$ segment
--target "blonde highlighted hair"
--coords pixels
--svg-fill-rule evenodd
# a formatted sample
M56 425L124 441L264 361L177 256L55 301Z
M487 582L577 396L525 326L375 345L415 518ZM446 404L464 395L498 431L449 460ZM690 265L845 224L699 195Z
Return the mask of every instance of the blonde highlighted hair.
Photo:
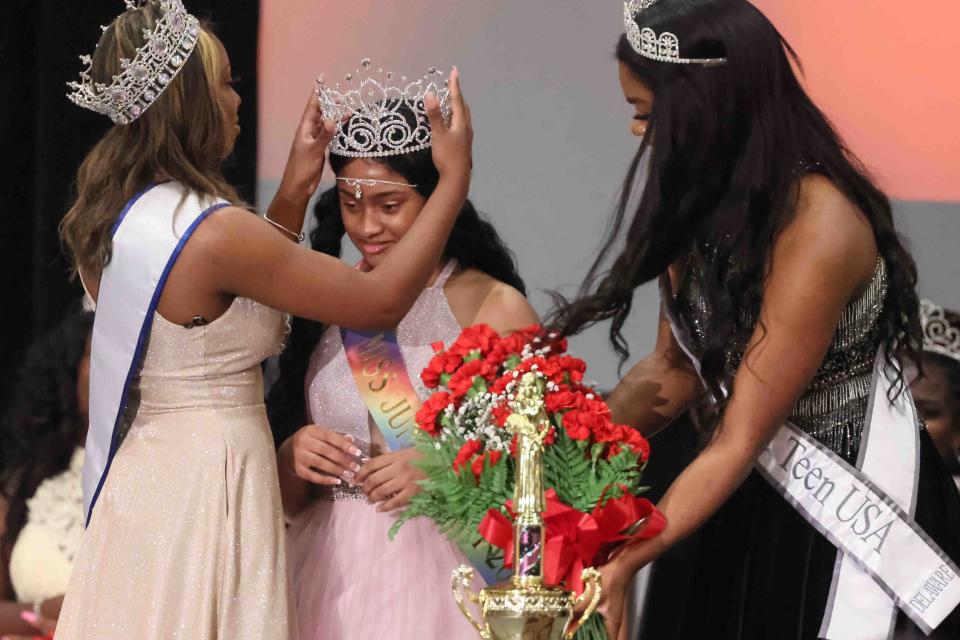
M111 230L125 203L151 183L161 181L176 181L202 196L223 198L239 205L240 199L234 188L223 177L221 168L232 143L227 113L221 105L219 96L223 59L219 42L204 24L196 47L168 87L138 119L127 125L114 125L86 156L79 169L76 180L76 199L60 224L60 235L81 273L97 277L109 262L112 248ZM140 8L121 14L104 33L93 56L92 76L95 81L109 83L113 75L120 73L120 58L132 59L144 42L142 31L155 25L160 10L154 2Z

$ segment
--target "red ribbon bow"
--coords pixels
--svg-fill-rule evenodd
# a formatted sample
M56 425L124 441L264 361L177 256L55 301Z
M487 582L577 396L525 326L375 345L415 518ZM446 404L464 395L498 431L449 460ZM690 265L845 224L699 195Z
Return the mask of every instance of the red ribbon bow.
M584 568L605 563L613 551L624 545L655 536L663 530L667 520L649 500L626 493L619 498L608 500L602 507L598 506L588 515L560 502L555 490L551 488L546 492L545 537L543 548L545 582L550 586L564 584L580 595L583 591L581 573ZM504 567L511 567L513 559L513 520L512 501L506 503L510 518L495 509L490 509L479 527L479 532L488 542L504 551Z

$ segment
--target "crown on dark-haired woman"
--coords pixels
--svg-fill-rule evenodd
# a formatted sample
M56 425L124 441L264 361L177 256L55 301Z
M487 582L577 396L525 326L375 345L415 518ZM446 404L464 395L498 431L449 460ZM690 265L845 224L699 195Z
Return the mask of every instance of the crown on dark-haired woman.
M950 358L960 362L960 327L952 325L947 317L946 311L929 300L922 300L920 307L920 317L923 330L923 350Z
M642 18L642 13L660 0L625 0L624 5L624 25L627 37L633 49L640 55L656 61L679 64L721 65L727 63L727 58L681 58L679 38L671 32L664 32L658 35L651 27L641 27L637 20Z
M113 77L109 84L93 81L91 75L92 57L88 55L79 56L86 69L80 73L80 81L66 83L71 90L66 97L79 106L107 116L115 123L125 125L135 121L150 107L177 75L195 48L200 32L199 21L186 10L181 0L148 0L159 6L159 15L153 29L143 29L144 44L138 50L133 59L122 58L120 62L122 71ZM127 11L140 9L141 3L133 0L125 0ZM109 28L101 27L104 32Z

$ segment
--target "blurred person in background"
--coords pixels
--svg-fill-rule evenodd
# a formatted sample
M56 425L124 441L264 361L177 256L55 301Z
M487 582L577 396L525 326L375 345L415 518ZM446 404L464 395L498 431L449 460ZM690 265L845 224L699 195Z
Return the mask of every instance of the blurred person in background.
M922 364L923 374L911 387L917 409L926 426L929 433L955 481L960 487L960 313L939 307L927 299L921 302L921 321L924 329Z
M0 564L0 634L3 638L30 637L51 632L59 611L83 528L83 513L80 471L83 461L87 423L90 341L94 314L80 310L70 315L54 330L31 347L7 395L0 430Z

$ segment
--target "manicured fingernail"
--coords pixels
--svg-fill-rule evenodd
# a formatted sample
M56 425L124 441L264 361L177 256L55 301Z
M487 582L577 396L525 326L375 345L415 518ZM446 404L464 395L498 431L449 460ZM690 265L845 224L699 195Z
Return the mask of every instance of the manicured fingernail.
M356 472L360 470L360 465L356 463L351 463L349 469L355 472Z
M344 472L343 470L341 477L348 481L352 481L355 477L355 473L354 472L349 470L345 470Z
M37 622L37 614L31 611L24 611L20 613L21 619L32 625Z
M366 456L361 456L360 458L360 462L363 463L369 462L370 461L370 457Z
M352 455L356 456L360 456L362 452L361 451L361 450L355 447L352 447L349 451Z
M351 435L346 435L346 438L351 442L355 442L355 438Z

